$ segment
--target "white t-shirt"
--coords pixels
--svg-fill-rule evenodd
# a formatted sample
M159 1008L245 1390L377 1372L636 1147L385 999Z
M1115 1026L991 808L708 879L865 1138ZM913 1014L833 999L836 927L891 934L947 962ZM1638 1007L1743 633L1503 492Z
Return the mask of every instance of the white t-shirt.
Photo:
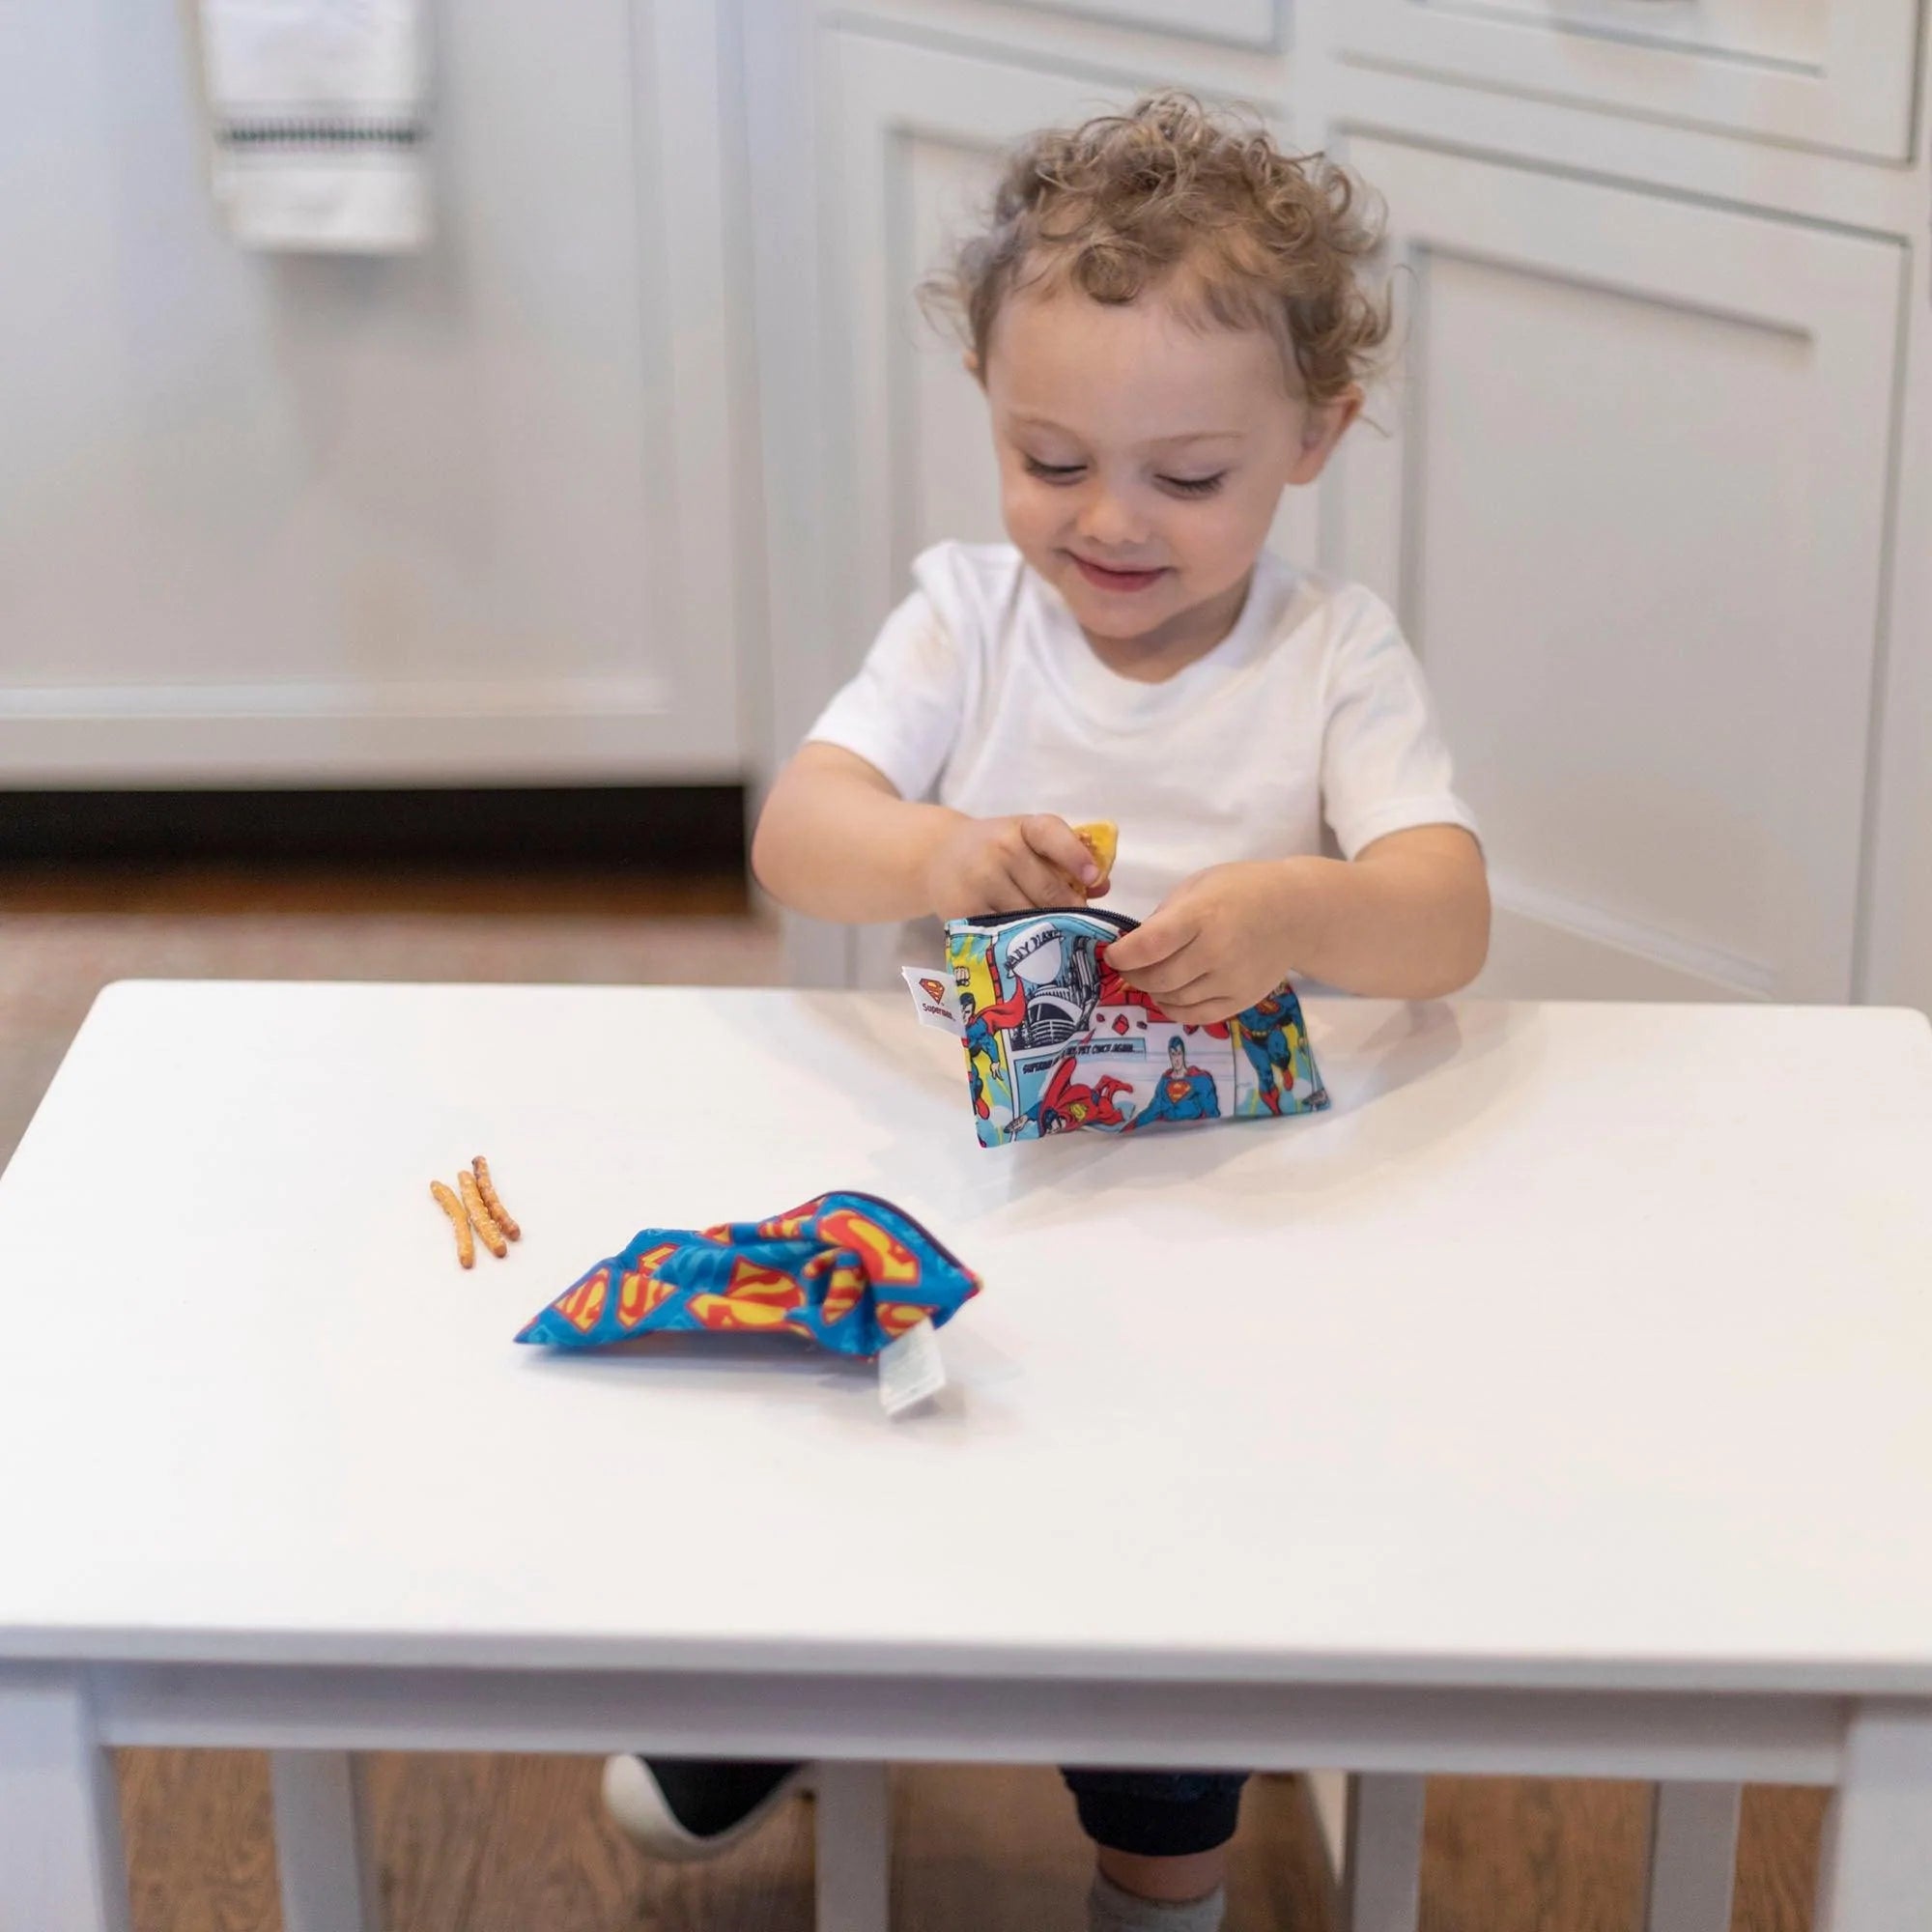
M908 800L932 800L977 817L1039 812L1118 822L1121 841L1107 907L1144 919L1183 880L1212 864L1321 853L1324 822L1345 858L1392 832L1439 822L1476 830L1473 816L1452 789L1450 759L1435 727L1420 668L1388 609L1364 588L1293 570L1264 551L1236 626L1211 652L1159 684L1122 678L1097 659L1065 602L1009 546L946 543L924 552L915 563L916 591L890 615L859 674L837 696L808 735L863 756Z

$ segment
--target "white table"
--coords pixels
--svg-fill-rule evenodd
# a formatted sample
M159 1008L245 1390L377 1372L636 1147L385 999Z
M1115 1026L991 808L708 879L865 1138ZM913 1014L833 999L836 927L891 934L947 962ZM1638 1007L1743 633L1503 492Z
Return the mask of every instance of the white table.
M830 1759L824 1922L881 1923L885 1760L1347 1767L1395 1776L1380 1820L1400 1840L1421 1772L1589 1774L1668 1779L1655 1923L1690 1923L1729 1879L1710 1845L1740 1778L1837 1786L1819 1932L1924 1932L1932 1907L1932 1042L1923 1019L1878 1011L1325 1003L1310 1012L1332 1115L1122 1142L1091 1135L992 1153L973 1145L958 1049L894 1005L849 996L575 989L167 984L112 988L94 1011L0 1188L0 1932L98 1932L126 1911L105 1745L168 1743L273 1748L290 1932L360 1924L351 1751L376 1747L707 1750ZM945 1337L953 1385L931 1412L888 1423L866 1370L763 1341L568 1360L510 1345L521 1320L639 1226L762 1214L838 1185L886 1193L955 1241L988 1286ZM426 1184L483 1150L527 1234L509 1260L460 1273ZM1356 1915L1388 1928L1413 1910L1410 1872Z

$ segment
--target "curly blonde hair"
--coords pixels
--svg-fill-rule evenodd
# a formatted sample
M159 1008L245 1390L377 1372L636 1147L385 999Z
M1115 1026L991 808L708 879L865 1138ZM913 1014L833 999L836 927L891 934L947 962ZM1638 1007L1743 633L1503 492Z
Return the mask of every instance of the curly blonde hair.
M921 291L928 311L951 316L983 369L996 319L1018 289L1069 287L1101 303L1123 304L1163 287L1196 324L1265 328L1281 347L1286 372L1312 405L1329 404L1368 375L1391 326L1386 301L1363 288L1359 270L1380 242L1379 209L1349 172L1320 156L1284 155L1260 126L1209 111L1189 94L1166 90L1142 99L1130 111L1032 135L1011 154L995 194L988 221Z

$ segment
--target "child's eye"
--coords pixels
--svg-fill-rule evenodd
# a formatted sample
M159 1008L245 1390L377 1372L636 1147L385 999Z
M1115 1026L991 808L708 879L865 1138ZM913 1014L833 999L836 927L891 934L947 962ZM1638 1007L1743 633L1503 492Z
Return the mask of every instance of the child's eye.
M1028 473L1048 483L1068 484L1078 479L1085 471L1085 464L1050 465L1027 455L1023 460Z
M1214 494L1224 483L1227 471L1203 477L1189 478L1163 475L1157 479L1162 485L1179 494L1191 497L1206 497Z

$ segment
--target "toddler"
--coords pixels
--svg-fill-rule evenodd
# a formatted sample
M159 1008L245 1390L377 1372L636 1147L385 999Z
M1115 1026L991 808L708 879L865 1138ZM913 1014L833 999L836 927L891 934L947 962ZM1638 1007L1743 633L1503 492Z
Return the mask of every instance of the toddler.
M916 560L915 587L774 785L756 832L753 863L766 889L795 911L837 922L895 922L1065 906L1097 898L1144 923L1109 948L1110 963L1182 1024L1226 1021L1293 975L1360 994L1425 999L1463 987L1484 963L1491 916L1483 857L1434 723L1419 668L1389 611L1370 591L1289 565L1264 547L1284 489L1313 484L1361 407L1363 376L1387 331L1386 312L1357 279L1377 238L1348 176L1321 160L1286 156L1263 133L1164 94L1122 114L1033 137L1009 160L986 230L968 242L936 291L955 312L990 412L1009 544L938 544ZM1099 1849L1089 1919L1095 1932L1208 1932L1220 1923L1223 1875L1243 1780L1238 1775L1068 1772L1081 1822ZM669 1855L699 1856L737 1837L781 1796L794 1768L613 1759L606 1777L611 1807L643 1844ZM1070 826L1094 818L1119 823L1119 861L1106 878Z

